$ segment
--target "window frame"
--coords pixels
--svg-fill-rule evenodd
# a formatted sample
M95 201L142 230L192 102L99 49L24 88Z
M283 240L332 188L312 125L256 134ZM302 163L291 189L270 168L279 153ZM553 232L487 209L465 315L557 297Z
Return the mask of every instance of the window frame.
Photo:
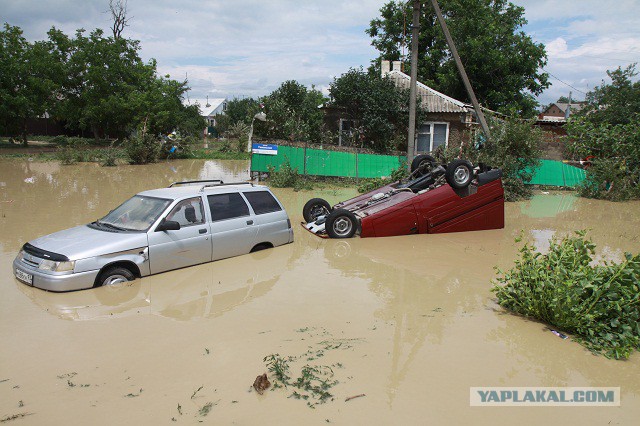
M268 190L258 190L256 191L243 191L242 194L245 199L253 212L256 216L259 215L267 214L271 213L280 212L284 210L283 206L279 202L275 196ZM247 195L249 194L253 194L256 193L264 193L268 194L278 208L277 210L266 211L264 212L258 213L254 207L253 204Z
M196 197L191 197L183 199L177 202L169 211L165 216L165 220L169 217L178 206L188 201L190 203L194 200L199 200L200 206L200 210L202 221L200 222L189 223L184 225L179 222L181 228L184 228L194 226L200 226L206 223L206 218L204 210L203 201L201 196L194 196ZM175 219L167 219L169 220L173 220Z
M211 223L223 222L223 221L236 219L241 218L250 217L252 209L251 209L250 205L246 199L238 192L229 192L227 193L207 194L207 204L209 208L209 212L211 220ZM214 213L211 207L210 197L222 196L223 194L228 196L235 195L239 197L239 199L245 204L247 214L241 216L237 216L219 219L214 219Z
M414 152L419 153L428 153L433 152L434 148L434 135L435 125L446 125L445 140L444 148L447 148L449 139L450 127L450 123L441 121L428 121L419 124L414 143ZM427 151L418 151L418 139L420 134L424 135L427 133L421 133L420 128L429 124L429 144L428 142L429 150Z

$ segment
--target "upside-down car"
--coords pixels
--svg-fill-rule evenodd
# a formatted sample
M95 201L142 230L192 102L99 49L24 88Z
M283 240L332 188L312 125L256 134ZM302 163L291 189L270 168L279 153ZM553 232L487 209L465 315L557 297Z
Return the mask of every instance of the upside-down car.
M438 164L430 155L419 155L411 164L411 174L407 180L401 180L331 206L326 200L315 198L308 201L303 208L304 226L310 232L324 238L349 238L358 234L362 237L377 237L416 234L454 232L499 229L504 227L504 195L501 177L503 171L481 164L475 168L469 161L461 159L454 160L446 165Z

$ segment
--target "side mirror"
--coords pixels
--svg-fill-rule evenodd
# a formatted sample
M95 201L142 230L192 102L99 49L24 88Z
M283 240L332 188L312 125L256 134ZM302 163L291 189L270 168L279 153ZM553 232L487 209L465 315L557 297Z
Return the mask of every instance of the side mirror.
M179 222L175 221L168 220L164 220L156 227L155 232L165 231L172 230L179 230L180 226Z

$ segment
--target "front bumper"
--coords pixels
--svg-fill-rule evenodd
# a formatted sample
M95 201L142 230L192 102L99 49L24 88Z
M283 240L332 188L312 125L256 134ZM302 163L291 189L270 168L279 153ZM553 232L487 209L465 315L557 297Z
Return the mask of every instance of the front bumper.
M22 271L33 276L32 284L26 283L16 277L22 284L29 285L45 290L55 292L64 292L84 289L93 287L96 278L99 272L98 270L78 273L64 274L53 274L45 273L33 267L22 262L17 257L13 262L13 272L15 277L17 275L16 270Z

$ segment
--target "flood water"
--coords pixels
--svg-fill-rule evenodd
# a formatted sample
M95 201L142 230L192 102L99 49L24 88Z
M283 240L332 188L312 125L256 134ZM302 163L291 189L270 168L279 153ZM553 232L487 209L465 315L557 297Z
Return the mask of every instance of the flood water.
M191 424L198 423L259 425L296 424L637 424L640 413L640 353L634 353L629 361L616 361L593 355L573 340L557 338L542 324L505 313L495 302L490 290L495 266L509 268L518 252L514 239L520 232L544 250L549 238L588 228L602 258L620 261L625 251L640 252L640 202L612 203L577 198L571 193L538 193L531 201L506 204L506 228L499 230L452 234L324 241L295 226L295 243L274 249L148 277L123 286L57 294L28 287L13 278L11 263L23 243L42 235L95 220L137 192L188 179L246 180L248 162L187 160L143 166L100 167L94 164L65 165L0 159L0 418L18 416L7 424ZM469 388L490 386L621 387L621 407L469 407ZM295 379L305 364L332 367L337 384L330 389L334 399L310 409L305 400L289 398L293 389L278 389L259 395L250 388L256 376L268 371L262 358L274 354L292 358L290 375ZM309 198L320 196L332 203L355 196L355 189L303 191L273 189L286 208L293 224L302 221L301 208ZM345 402L350 396L365 395Z

